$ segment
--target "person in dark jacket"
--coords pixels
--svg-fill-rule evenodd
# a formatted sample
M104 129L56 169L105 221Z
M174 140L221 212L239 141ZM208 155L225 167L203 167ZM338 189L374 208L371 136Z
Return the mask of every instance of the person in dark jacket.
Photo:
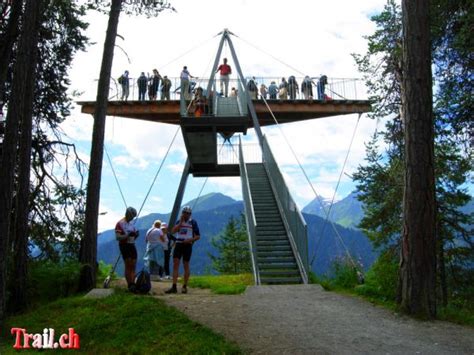
M144 73L143 71L137 81L138 88L139 94L139 99L140 101L144 101L147 90L147 84L148 80Z
M155 100L157 99L160 82L162 79L157 69L153 69L153 75L150 79L149 88L149 96L150 100Z

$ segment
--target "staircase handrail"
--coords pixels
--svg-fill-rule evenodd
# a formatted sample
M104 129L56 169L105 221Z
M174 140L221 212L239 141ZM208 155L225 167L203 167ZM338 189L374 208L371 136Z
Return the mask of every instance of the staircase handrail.
M263 136L263 158L264 166L267 172L279 208L284 222L288 231L290 243L295 251L295 256L304 284L308 283L308 273L309 269L308 258L307 231L307 225L302 215L292 197L270 149L269 145L265 136Z
M254 277L256 285L260 285L260 279L257 260L257 256L256 235L257 225L256 218L251 195L246 165L245 166L242 144L241 140L239 135L239 160L241 180L246 213L245 213L247 229L249 240L251 247L251 255Z

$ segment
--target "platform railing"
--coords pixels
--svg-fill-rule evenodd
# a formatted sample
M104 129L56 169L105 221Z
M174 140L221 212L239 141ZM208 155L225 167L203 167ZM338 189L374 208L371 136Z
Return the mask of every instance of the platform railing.
M293 248L296 248L295 256L301 272L304 283L308 282L308 274L309 269L308 256L307 225L302 215L292 197L279 168L274 158L265 136L263 138L263 154L264 164L271 182L275 194L277 198L277 202L282 213L283 219L289 230L289 238Z
M330 100L367 100L367 94L365 84L362 79L328 77L325 87L325 97L321 100L325 101ZM79 98L80 101L95 101L97 92L97 79L85 87L79 88L83 93ZM109 101L122 101L122 89L116 78L111 78L109 96ZM254 80L259 90L258 100L261 98L260 90L262 83L268 89L272 81L279 87L282 77L270 77L256 76ZM170 100L180 100L181 96L181 81L179 77L170 77L171 84L170 95ZM129 92L128 101L138 101L138 93L137 78L129 77ZM237 90L239 102L247 99L242 95L244 91L239 81L235 78L231 78L229 84L229 96L233 87ZM190 86L193 91L200 86L206 91L209 78L198 78L191 79ZM321 77L311 77L312 100L319 100L317 87ZM298 87L295 100L306 100L301 90L301 85L304 79L303 77L295 77ZM211 95L221 95L220 84L220 78L215 78ZM157 101L162 101L162 91L161 82L157 94ZM246 109L245 102L241 102L241 107ZM149 101L148 91L145 97L145 101ZM270 99L268 93L266 98ZM284 79L288 80L287 75Z
M246 166L246 162L244 160L244 155L241 142L239 136L239 159L240 171L242 187L242 191L244 199L245 207L245 214L247 229L249 240L254 277L256 286L260 284L260 280L257 259L257 252L256 237L257 225L255 213L253 207L253 205L248 177Z

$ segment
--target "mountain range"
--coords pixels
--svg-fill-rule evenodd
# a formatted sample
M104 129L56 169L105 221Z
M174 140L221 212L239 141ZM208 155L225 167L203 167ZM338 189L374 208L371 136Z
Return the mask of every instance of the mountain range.
M328 212L331 214L329 220L334 222L344 227L351 228L357 228L357 226L362 219L364 215L362 204L357 198L357 193L352 191L348 196L341 200L333 203L332 208L330 201L322 199L320 200L316 198L301 210L304 213L316 215L325 219Z
M308 247L309 261L313 260L312 270L319 274L324 274L330 272L333 261L346 255L346 248L351 255L367 269L374 261L377 254L373 249L367 237L353 227L359 222L352 217L356 215L353 211L362 208L353 202L355 197L351 194L345 199L333 205L331 216L338 216L339 220L344 221L351 228L347 228L339 224L326 223L320 215L324 215L322 210L315 209L316 203L312 202L302 210L308 227ZM193 207L193 218L198 222L201 233L201 239L193 246L193 256L191 261L192 273L197 274L206 274L212 272L209 254L217 254L210 242L212 238L218 237L222 233L231 217L239 219L244 210L243 201L237 201L220 193L211 193L194 200L189 201L185 204ZM100 233L98 239L98 259L110 264L114 263L119 254L118 244L115 239L114 230L112 229ZM144 236L155 220L168 221L170 214L153 213L139 218L136 224L141 236L137 239L138 261L138 270L142 267L143 254L145 250L145 240ZM123 263L120 259L117 271L123 274ZM347 211L348 215L344 216L342 211Z

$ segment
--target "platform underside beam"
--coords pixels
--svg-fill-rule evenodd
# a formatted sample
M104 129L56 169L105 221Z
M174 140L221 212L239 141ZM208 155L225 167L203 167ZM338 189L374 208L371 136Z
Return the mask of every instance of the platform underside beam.
M272 101L268 101L270 107L280 124L340 115L370 112L370 102L366 100L334 100L330 101L308 100L276 100ZM121 117L172 124L182 124L182 119L180 115L180 104L179 100L173 100L171 101L112 101L108 103L107 115ZM267 126L275 123L268 109L262 100L252 100L261 126ZM94 114L95 108L95 102L85 102L78 102L82 107L82 113ZM220 117L223 123L222 125L230 124L235 124L235 118ZM185 119L191 121L196 120L196 124L206 125L204 123L199 123L199 119L205 122L205 117L197 118L190 117ZM250 118L247 118L248 122L246 126L252 128L253 124ZM226 123L227 118L229 123Z

